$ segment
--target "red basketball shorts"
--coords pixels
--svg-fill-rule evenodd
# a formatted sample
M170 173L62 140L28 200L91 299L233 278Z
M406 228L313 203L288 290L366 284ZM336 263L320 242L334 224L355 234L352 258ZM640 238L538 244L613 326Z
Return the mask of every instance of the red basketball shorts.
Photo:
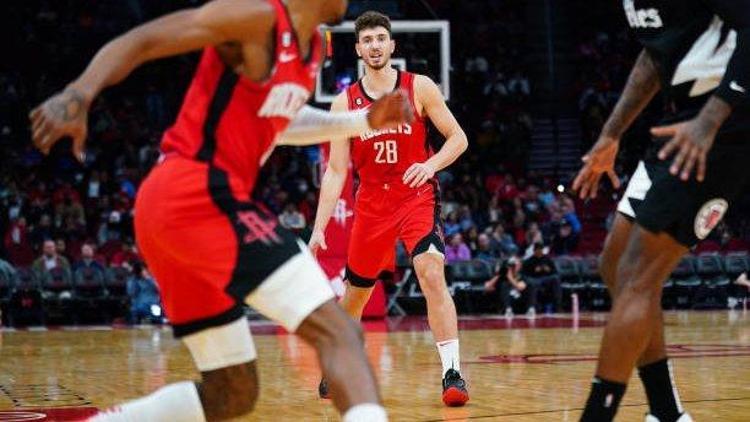
M413 257L422 253L429 252L444 255L444 242L442 233L437 185L430 183L414 189L384 185L361 187L356 196L354 210L354 218L348 252L346 278L350 284L359 287L371 287L383 272L393 271L395 267L396 245L398 239L402 241L408 253Z
M135 209L135 229L138 246L160 289L165 312L174 328L175 336L180 337L205 329L224 325L243 317L242 304L246 303L293 331L314 310L334 296L327 278L305 247L292 233L278 225L275 217L245 198L236 198L229 186L237 186L227 173L208 164L174 156L158 164L143 183L137 197Z

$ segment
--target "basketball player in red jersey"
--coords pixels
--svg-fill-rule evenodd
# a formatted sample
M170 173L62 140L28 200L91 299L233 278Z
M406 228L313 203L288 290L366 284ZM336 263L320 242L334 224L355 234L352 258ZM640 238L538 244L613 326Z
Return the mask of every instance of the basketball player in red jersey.
M355 22L356 51L365 63L365 76L336 97L332 105L333 111L367 109L378 98L397 89L406 91L417 118L413 123L401 125L395 129L368 132L347 142L332 142L328 167L323 177L319 204L310 246L314 253L319 247L326 248L324 232L346 180L350 155L360 182L354 206L354 218L346 272L347 288L341 303L345 310L355 319L360 319L380 272L393 270L395 260L395 246L398 239L402 240L411 256L421 288L426 298L428 317L442 364L443 400L448 406L462 406L468 399L466 385L460 374L459 344L455 306L447 288L444 273L444 245L440 220L438 184L434 174L449 165L461 155L467 146L466 135L448 108L438 87L428 77L393 69L390 60L395 48L389 17L376 12L365 12ZM447 140L438 152L433 154L426 140L426 121L428 117ZM320 388L320 396L328 396L325 379Z
M203 55L175 124L163 135L162 158L140 187L135 208L135 226L138 245L160 286L163 302L177 337L182 338L201 372L201 381L171 384L148 396L108 410L92 418L97 421L185 421L224 420L251 412L257 397L256 352L242 308L243 301L315 346L345 421L384 421L388 419L381 405L376 383L363 351L361 333L336 303L327 279L307 249L250 197L259 168L276 143L303 145L319 140L352 136L375 128L386 129L411 120L408 100L401 94L390 95L365 113L330 113L305 107L317 73L321 47L318 25L338 22L345 13L347 0L240 0L214 0L199 8L180 11L139 26L104 46L79 78L31 112L34 143L46 154L60 137L72 136L75 154L82 161L89 105L104 87L117 83L143 62L203 48Z

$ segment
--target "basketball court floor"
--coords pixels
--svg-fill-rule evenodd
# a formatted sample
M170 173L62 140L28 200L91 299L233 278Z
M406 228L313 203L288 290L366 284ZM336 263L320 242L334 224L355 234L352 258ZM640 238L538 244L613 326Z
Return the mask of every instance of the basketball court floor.
M471 400L465 408L445 408L440 401L440 364L424 317L391 318L381 322L365 322L367 351L379 377L386 405L393 421L576 421L584 403L593 371L605 314L583 314L576 319L570 315L538 316L534 320L520 317L510 320L500 317L464 317L461 321L461 350L464 361L462 371L470 386ZM197 376L185 347L173 339L169 328L146 328L90 327L78 328L3 330L0 334L0 421L74 420L101 408L142 395L168 383ZM667 314L667 335L683 402L697 421L750 421L750 313L741 311L675 312ZM262 390L255 414L242 420L273 421L335 421L339 418L330 401L316 398L319 373L314 352L296 336L285 334L279 327L258 321L251 326L260 357L258 361ZM644 393L636 377L632 380L619 414L620 421L641 421L646 410Z

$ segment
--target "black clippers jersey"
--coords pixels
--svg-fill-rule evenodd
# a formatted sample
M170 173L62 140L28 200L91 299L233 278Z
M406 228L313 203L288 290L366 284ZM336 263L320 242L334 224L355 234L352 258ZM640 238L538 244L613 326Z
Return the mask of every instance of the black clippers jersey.
M634 31L637 38L655 61L661 81L662 90L671 110L669 121L684 120L695 117L710 95L717 95L733 106L733 113L721 128L719 139L726 135L732 138L739 132L750 135L750 0L622 0L628 24ZM750 139L746 135L743 140L750 145Z

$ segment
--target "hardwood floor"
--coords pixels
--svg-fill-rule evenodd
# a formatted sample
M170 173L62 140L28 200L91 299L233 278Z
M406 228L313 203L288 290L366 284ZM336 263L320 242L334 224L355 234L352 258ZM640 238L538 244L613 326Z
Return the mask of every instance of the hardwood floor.
M499 317L463 318L461 335L462 371L470 386L471 400L465 408L445 408L440 401L440 365L431 335L423 318L388 319L382 322L366 323L367 352L377 372L392 421L478 420L483 421L576 421L586 397L593 370L605 316L601 315L582 315L577 322L568 315L538 316L534 321L519 317L511 321ZM31 409L57 409L48 420L63 420L143 395L165 384L197 376L188 353L167 328L115 329L108 327L57 329L5 330L0 333L0 420L29 420ZM742 312L742 311L667 313L667 337L684 406L697 421L750 421L750 315ZM318 370L314 351L293 335L284 334L276 327L265 323L253 324L262 388L256 412L243 420L304 421L339 420L331 402L317 398ZM645 397L638 378L633 377L617 420L641 421L646 410Z

